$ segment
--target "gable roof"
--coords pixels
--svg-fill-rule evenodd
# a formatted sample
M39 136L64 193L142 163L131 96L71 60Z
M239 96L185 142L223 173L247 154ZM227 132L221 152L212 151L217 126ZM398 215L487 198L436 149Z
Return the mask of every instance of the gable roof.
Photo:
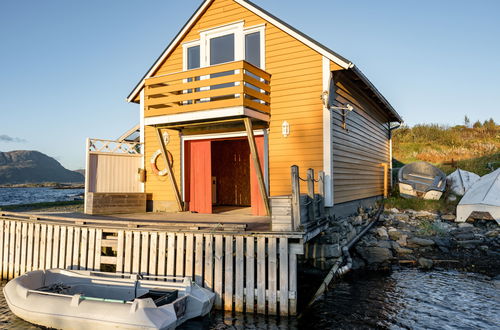
M395 121L402 122L402 119L393 107L360 70L350 61L327 47L316 41L270 13L248 0L232 0L295 38L335 63L345 69L352 70L356 75L387 109L393 116ZM145 79L151 77L154 73L175 48L180 41L204 12L207 7L215 0L204 0L195 12L146 73L133 89L127 98L127 102L132 102L144 87Z

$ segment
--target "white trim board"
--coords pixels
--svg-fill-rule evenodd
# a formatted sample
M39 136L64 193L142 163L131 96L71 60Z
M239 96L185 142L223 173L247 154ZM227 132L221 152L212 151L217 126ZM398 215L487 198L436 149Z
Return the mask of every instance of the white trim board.
M258 8L244 0L232 0L249 10L303 43L319 53L320 54L328 58L340 66L345 69L351 68L354 66L352 62L345 61L337 56L337 55L313 42L276 19L270 16ZM152 75L175 48L189 30L193 27L195 23L205 10L214 0L206 0L199 8L180 32L174 39L157 60L146 74L140 83L134 89L127 99L128 102L132 102L140 91L144 86L144 80L152 76Z
M141 153L142 157L141 162L141 166L144 170L145 168L145 119L144 115L145 111L144 93L144 89L142 89L140 95L140 133ZM140 185L141 192L145 192L145 182L142 182Z
M324 184L325 190L325 207L331 207L334 205L333 168L333 122L331 110L327 107L323 106L323 170L325 174L325 180ZM330 69L330 59L323 57L322 65L323 79L323 91L330 91L330 84L332 75Z
M146 117L143 123L147 126L163 124L177 123L210 119L217 119L227 117L246 116L265 121L270 121L270 116L266 114L240 106L241 107L233 107L211 110L199 111L176 114L150 117Z

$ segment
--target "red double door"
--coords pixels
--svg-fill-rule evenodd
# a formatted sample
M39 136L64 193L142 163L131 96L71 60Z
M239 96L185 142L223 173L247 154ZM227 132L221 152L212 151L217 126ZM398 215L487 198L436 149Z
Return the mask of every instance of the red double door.
M212 194L212 142L218 140L195 140L191 141L186 141L185 148L185 177L186 199L189 203L189 210L198 213L212 213L212 207L213 203ZM250 186L250 196L252 211L252 215L265 215L265 208L262 197L259 190L257 177L253 163L250 158L249 164ZM263 173L264 153L264 138L256 135L255 139ZM252 157L249 153L248 157Z

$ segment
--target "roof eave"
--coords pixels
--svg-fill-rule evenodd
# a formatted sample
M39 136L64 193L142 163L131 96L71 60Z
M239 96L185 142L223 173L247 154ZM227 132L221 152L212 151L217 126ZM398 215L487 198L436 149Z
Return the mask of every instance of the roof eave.
M378 90L364 74L355 65L351 63L351 66L348 68L353 71L355 75L361 79L366 85L376 96L383 104L389 111L394 117L394 120L395 118L397 122L403 123L403 119L402 118L394 108L388 101Z

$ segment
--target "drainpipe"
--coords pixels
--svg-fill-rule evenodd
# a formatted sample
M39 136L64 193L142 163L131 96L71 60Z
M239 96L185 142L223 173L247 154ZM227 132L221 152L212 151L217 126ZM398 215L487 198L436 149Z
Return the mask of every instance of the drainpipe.
M350 271L352 267L352 258L349 251L359 240L359 239L377 223L382 212L384 208L384 205L381 205L374 217L372 221L364 227L362 231L350 241L347 245L342 248L342 256L339 257L330 270L323 281L315 294L306 307L308 308L326 291L329 285L335 276L336 275L343 275ZM345 257L346 263L344 266L340 267L340 266L344 260ZM304 314L300 313L299 318Z
M352 269L352 259L349 251L366 233L368 231L374 226L374 224L378 222L380 215L383 210L383 204L379 209L375 215L374 219L367 225L363 229L357 236L350 241L347 245L342 248L342 253L346 260L346 264L337 271L337 275L341 276L345 274Z

